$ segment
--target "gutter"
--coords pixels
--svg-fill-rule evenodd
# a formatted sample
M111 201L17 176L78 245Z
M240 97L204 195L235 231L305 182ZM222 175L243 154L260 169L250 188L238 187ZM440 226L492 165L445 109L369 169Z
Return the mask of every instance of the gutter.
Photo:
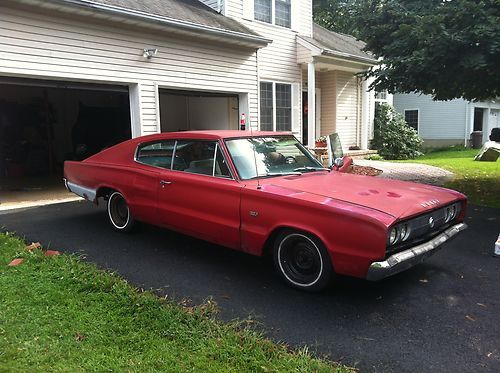
M155 15L140 11L128 9L110 5L99 4L89 0L56 0L55 2L98 11L142 20L187 31L202 33L228 38L245 42L264 47L271 43L273 40L255 35L251 35L241 32L225 30L217 27L202 25L186 21Z
M379 61L376 59L354 55L346 52L334 51L329 49L325 49L317 46L313 44L309 41L302 38L298 35L296 40L300 41L303 46L310 49L314 49L318 53L323 56L328 56L342 58L352 60L363 63L367 63L371 65L376 65Z
M368 63L372 65L376 65L379 61L371 58L358 56L343 52L335 51L327 49L321 49L321 54L324 55L343 58L346 58L350 60L356 60L356 61Z

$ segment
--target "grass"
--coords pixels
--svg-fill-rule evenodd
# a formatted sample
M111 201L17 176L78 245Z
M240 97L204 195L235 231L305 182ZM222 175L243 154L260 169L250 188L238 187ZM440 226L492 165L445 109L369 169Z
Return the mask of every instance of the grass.
M485 206L500 208L500 161L492 162L486 162L474 161L474 156L478 154L478 150L460 147L455 148L441 149L432 150L414 160L404 161L405 162L413 162L426 164L443 168L452 172L455 174L455 178L444 186L460 191L466 195L470 203Z
M211 300L198 307L187 307L158 297L148 292L140 292L115 274L103 271L71 255L44 257L40 249L29 253L21 240L7 233L0 236L0 371L120 371L145 372L149 371L258 372L348 372L353 370L327 361L313 358L305 348L295 351L288 349L286 345L273 343L249 328L245 321L225 324L215 319L216 306ZM24 263L15 267L7 267L13 258L24 258Z

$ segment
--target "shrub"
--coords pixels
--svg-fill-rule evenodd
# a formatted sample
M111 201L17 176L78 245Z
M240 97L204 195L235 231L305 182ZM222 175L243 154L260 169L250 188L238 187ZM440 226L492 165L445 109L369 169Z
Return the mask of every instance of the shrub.
M422 154L421 151L423 141L420 139L417 132L407 124L402 115L398 113L390 106L386 104L382 104L378 115L374 124L374 137L372 145L384 159L412 159Z

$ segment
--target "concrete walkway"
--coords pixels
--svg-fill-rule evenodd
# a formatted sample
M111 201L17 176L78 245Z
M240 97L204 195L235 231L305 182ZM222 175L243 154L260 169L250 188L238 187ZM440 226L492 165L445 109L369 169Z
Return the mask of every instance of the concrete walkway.
M355 165L371 167L381 170L383 172L378 177L422 183L441 186L452 179L454 175L453 173L438 167L421 164L411 163L398 163L390 162L359 159L355 159L354 162Z

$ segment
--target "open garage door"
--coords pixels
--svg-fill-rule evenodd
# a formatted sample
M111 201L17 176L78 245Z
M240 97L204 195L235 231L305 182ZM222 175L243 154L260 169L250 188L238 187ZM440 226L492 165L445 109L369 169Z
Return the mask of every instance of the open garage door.
M219 130L238 129L238 124L239 102L237 94L232 94L205 92L173 90L162 89L159 91L160 99L160 113L161 131L166 132L192 130Z
M46 190L50 190L56 185L60 188L64 161L70 159L80 160L116 143L131 138L130 109L128 87L124 86L79 83L75 82L37 80L0 77L0 186L2 193L1 203L7 201L6 192L22 192L37 191L42 194ZM27 199L26 192L16 198Z

